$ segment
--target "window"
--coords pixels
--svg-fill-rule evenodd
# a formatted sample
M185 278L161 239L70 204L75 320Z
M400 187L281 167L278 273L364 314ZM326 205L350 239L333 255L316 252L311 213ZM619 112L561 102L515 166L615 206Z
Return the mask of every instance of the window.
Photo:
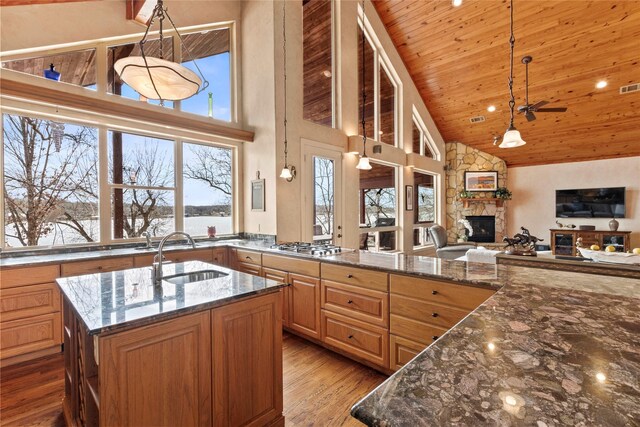
M396 95L396 88L392 80L385 69L381 67L380 74L380 116L379 120L380 126L379 134L380 136L379 140L384 143L391 145L396 145L395 132L395 127L396 121L395 117Z
M4 156L3 173L4 195L4 230L6 247L37 246L55 246L99 241L98 178L98 148L97 128L52 121L23 116L3 114L3 144Z
M209 82L209 88L187 99L181 101L180 110L225 121L232 121L231 100L231 73L230 32L227 28L182 35L183 42L182 51L182 64L199 75L198 67Z
M431 158L438 160L439 156L432 140L424 124L417 114L414 107L414 111L412 123L412 130L413 152Z
M183 182L184 204L184 231L194 236L206 236L208 227L216 227L216 234L231 234L233 230L232 214L233 208L233 153L231 149L190 143L183 143Z
M366 98L365 103L365 126L367 138L378 140L375 136L376 123L375 112L375 78L374 74L375 66L374 50L370 43L369 39L365 37L364 50L364 64L362 54L362 28L358 27L358 83L359 109L358 114L359 122L362 118L362 77L363 65L365 68L365 81L364 85Z
M2 62L2 68L8 69L29 74L47 79L45 72L50 70L50 66L53 65L55 71L59 73L59 81L94 90L96 89L97 76L96 71L96 48L76 51L64 52L51 55L22 59L11 60Z
M144 98L129 86L121 80L118 74L114 69L114 64L119 60L131 56L140 56L141 54L139 43L135 42L109 47L107 52L108 58L107 85L107 92L111 94L122 96L131 99L147 102L158 105L160 101L154 100L148 100ZM173 41L172 37L163 37L162 48L159 39L148 39L145 44L145 55L152 57L161 57L168 60L174 61L173 45ZM168 108L173 108L173 101L164 101L164 106Z
M303 106L303 119L326 126L333 126L333 88L334 82L332 56L332 0L303 0L303 88L304 95Z
M423 246L430 243L428 228L436 222L436 203L435 176L419 172L414 172L414 237L413 247Z
M359 202L360 208L360 249L375 251L395 251L397 247L397 232L399 228L396 220L397 216L397 174L396 167L388 166L371 162L372 169L368 171L360 171L360 198Z
M161 236L175 230L174 200L175 196L174 161L174 141L114 131L109 131L108 143L109 153L109 182L111 189L112 223L112 235L114 239L127 239L140 237L147 233L153 236Z

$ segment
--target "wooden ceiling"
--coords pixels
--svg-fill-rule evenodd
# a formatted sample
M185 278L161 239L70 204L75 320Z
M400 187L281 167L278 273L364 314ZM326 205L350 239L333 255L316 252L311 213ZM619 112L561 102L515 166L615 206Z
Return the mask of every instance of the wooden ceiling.
M517 106L524 104L525 73L521 58L525 55L534 56L529 71L531 104L545 99L551 102L547 107L567 106L567 113L537 113L537 121L529 122L521 115L517 115L515 124L527 145L512 149L501 149L493 145L493 135L502 135L508 126L509 116L507 79L509 70L509 1L465 0L461 7L453 8L449 0L374 0L375 6L445 141L458 141L503 158L510 167L640 155L640 92L619 95L619 86L640 82L640 0L609 1L515 0L515 71L514 88ZM469 118L481 115L487 117L485 122L471 124ZM608 82L606 89L596 89L594 84L602 78ZM488 105L496 105L497 111L488 113Z

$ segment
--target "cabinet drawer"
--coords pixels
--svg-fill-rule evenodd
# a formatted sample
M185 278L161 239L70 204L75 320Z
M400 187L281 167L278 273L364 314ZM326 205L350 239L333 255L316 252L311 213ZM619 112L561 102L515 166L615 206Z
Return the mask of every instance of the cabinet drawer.
M237 263L243 263L252 264L261 266L262 262L262 254L259 252L252 251L241 249L237 249L236 251Z
M218 249L213 249L213 254L212 263L216 264L217 265L226 267L227 265L227 249L225 248L216 248Z
M383 367L388 367L388 330L362 322L337 314L322 310L322 330L323 342L345 351L353 355L372 362Z
M201 249L199 250L188 250L171 252L164 255L166 259L176 263L194 260L206 262L213 262L213 251L210 249Z
M473 310L496 292L494 290L486 289L471 286L459 285L440 281L404 276L390 275L390 288L391 294L396 294L460 308L469 310Z
M49 284L33 285L3 290L0 296L0 317L3 322L45 314L60 311L60 293L55 283L47 283Z
M38 284L52 282L60 276L60 265L49 265L45 266L24 268L2 268L0 275L0 288L8 288L26 285Z
M297 259L293 257L287 257L268 254L262 254L262 266L313 277L318 277L320 274L320 263L316 261Z
M243 273L250 274L258 276L262 276L262 270L260 266L254 264L242 262L237 262L235 267L237 271L239 271Z
M426 345L418 343L414 341L391 334L390 335L390 368L393 370L398 370L412 359L423 350L426 348Z
M380 291L386 292L388 289L388 274L386 273L352 267L348 267L323 263L321 267L321 277L324 279Z
M450 307L443 305L438 305L433 303L393 294L390 297L390 312L404 317L446 328L451 328L471 312L468 310L463 310Z
M322 280L322 295L321 300L322 308L383 327L388 328L388 295L387 293L325 280Z
M3 359L28 353L53 347L62 343L62 337L61 314L59 312L32 317L27 319L22 319L5 322L0 323L0 357Z
M440 338L449 329L436 326L418 321L394 314L390 314L390 332L395 335L411 339L417 342L428 345Z
M116 270L121 270L133 267L133 257L124 257L122 258L113 258L97 260L67 263L62 265L61 270L63 277L90 274L113 271Z

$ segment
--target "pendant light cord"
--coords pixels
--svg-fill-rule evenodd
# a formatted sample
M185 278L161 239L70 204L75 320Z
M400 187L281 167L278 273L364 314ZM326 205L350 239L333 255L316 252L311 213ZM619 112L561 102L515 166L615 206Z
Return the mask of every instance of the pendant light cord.
M514 127L514 116L515 100L513 90L513 80L514 58L514 52L515 40L513 26L514 28L513 7L513 0L511 0L510 5L510 36L509 40L510 46L510 72L509 83L510 99L509 103L510 111L510 129Z
M365 44L366 40L365 31L365 0L362 0L362 42L361 40L362 47L362 106L361 113L362 117L361 121L363 136L363 157L366 157L366 143L367 139L366 134L365 108L366 102L365 75Z
M283 57L284 79L284 144L285 164L285 168L289 167L288 166L288 151L287 128L287 61L286 38L286 0L283 0Z

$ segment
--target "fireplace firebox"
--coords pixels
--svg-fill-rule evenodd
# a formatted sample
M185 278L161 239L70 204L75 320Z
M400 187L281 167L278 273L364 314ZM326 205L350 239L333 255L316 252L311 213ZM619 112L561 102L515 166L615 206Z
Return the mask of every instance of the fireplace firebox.
M470 223L473 229L473 235L468 237L468 240L474 242L483 242L488 243L495 242L495 216L466 216L466 218Z

